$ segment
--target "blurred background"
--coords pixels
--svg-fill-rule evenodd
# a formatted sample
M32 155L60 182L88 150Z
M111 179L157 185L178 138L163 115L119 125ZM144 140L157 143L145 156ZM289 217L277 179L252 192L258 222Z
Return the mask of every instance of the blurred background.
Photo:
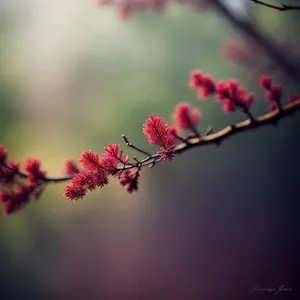
M130 195L113 179L107 188L92 192L82 201L70 202L62 195L65 184L49 185L39 201L34 201L19 213L9 216L0 213L0 299L101 299L105 300L166 299L266 299L268 293L250 293L254 285L277 288L281 285L292 288L292 292L281 295L282 299L294 299L299 292L296 279L299 248L299 204L300 152L299 137L300 115L296 114L291 118L284 119L277 128L272 126L233 137L223 143L221 147L211 146L192 150L178 157L171 163L161 163L154 168L142 170L138 194ZM203 118L199 129L203 131L211 124L216 131L231 123L243 120L242 113L224 114L221 106L214 99L198 102L195 92L188 87L189 73L195 69L200 69L218 79L237 78L250 90L259 95L252 111L258 115L268 111L268 103L263 98L252 64L245 67L232 62L224 50L230 41L242 45L245 39L221 17L212 10L197 12L183 5L171 4L163 15L155 15L150 12L139 12L128 23L118 19L114 7L99 7L91 1L47 1L43 0L17 1L0 0L0 143L8 149L10 158L24 162L29 156L41 159L43 168L53 177L61 175L64 159L78 160L81 152L90 149L102 153L103 147L111 143L119 143L125 147L120 134L125 133L131 141L145 150L157 151L148 144L142 132L142 125L150 114L162 116L172 123L171 116L178 102L189 102L201 109ZM230 2L235 13L254 22L275 39L289 41L287 55L299 49L299 12L281 13L236 0ZM296 88L287 82L284 89L286 97L295 94ZM137 154L127 148L129 154Z

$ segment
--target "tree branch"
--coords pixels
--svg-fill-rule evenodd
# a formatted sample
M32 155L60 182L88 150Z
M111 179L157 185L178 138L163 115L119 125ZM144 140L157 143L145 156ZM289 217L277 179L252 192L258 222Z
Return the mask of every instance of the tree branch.
M275 9L273 10L283 11L300 10L300 6L296 5L292 5L284 4L283 3L279 5L270 4L263 1L255 0L249 0L249 1L254 3L257 4L270 8Z
M220 14L221 14L226 18L240 31L254 40L258 44L262 46L270 58L280 66L285 73L293 79L299 89L300 87L300 67L296 63L295 59L292 58L290 54L288 55L272 40L266 36L263 35L260 31L255 25L240 18L234 14L219 0L212 0L212 3Z
M209 135L210 131L206 134L200 137L195 137L188 140L188 142L184 142L178 145L174 151L175 154L180 154L192 148L206 145L215 144L220 145L222 141L229 137L242 132L260 127L267 125L277 125L278 121L287 116L290 115L300 109L300 97L283 107L280 111L279 109L256 118L254 123L250 118L244 121L233 125L230 125L219 131L215 133L210 134ZM153 164L162 161L161 157L157 154L153 154L141 161L118 167L118 170L121 171L144 166L149 166ZM73 176L69 176L67 177L50 178L46 177L40 179L47 183L56 183L60 182L69 181ZM24 178L28 178L28 176L21 172L16 172L20 177ZM0 164L13 171L6 163L0 160Z
M37 179L41 179L39 180L43 181L46 183L55 183L64 182L69 180L72 179L73 176L67 176L63 177L52 178L48 177L41 177ZM8 170L12 171L13 172L20 177L26 179L28 178L28 175L22 172L15 170L14 170L8 165L3 161L0 158L0 167L1 165L4 167Z
M242 132L260 127L267 125L276 125L280 119L289 115L290 115L300 109L300 97L288 104L282 108L282 110L277 109L277 110L268 113L257 118L254 123L249 119L242 122L230 125L219 131L218 132L200 137L189 139L189 143L182 143L177 146L174 152L177 154L180 154L192 148L206 145L215 144L219 145L222 141L229 137ZM140 164L143 166L150 165L155 162L161 161L160 155L155 154L141 161ZM130 166L125 166L125 169L129 169L133 167Z

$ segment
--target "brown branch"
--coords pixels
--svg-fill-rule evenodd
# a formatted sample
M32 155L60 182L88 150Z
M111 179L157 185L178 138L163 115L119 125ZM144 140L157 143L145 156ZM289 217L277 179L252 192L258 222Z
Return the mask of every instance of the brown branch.
M291 57L290 52L288 56L273 40L268 37L263 35L257 27L253 24L249 22L244 20L231 12L222 1L218 0L212 0L212 4L215 6L216 10L226 18L240 31L254 40L258 44L262 46L270 58L280 66L285 71L286 75L290 76L295 82L297 87L300 88L300 67L296 63L295 59Z
M190 118L191 117L187 117L187 121L189 125L189 126L196 137L201 137L201 135L195 127Z
M270 4L263 1L255 0L249 0L249 1L254 3L257 4L270 8L275 9L273 10L283 11L300 10L300 6L296 5L281 4L279 5Z
M277 110L268 113L259 117L253 123L250 118L245 121L228 126L218 132L207 135L200 137L196 137L192 139L189 139L189 143L182 143L177 146L175 150L175 154L180 154L192 148L206 145L215 144L219 145L222 141L229 137L242 132L260 127L267 125L277 125L278 121L300 109L300 97L288 104L282 108L282 110L277 109ZM140 162L143 166L150 165L159 161L161 161L160 155L156 154L147 158ZM129 169L131 167L125 167L125 169Z
M184 142L178 145L174 151L175 154L180 154L190 149L195 147L199 147L212 144L220 145L222 141L229 137L242 132L260 127L267 125L277 125L278 121L289 115L290 115L300 109L300 97L283 107L281 110L278 109L272 112L270 112L255 119L255 121L248 119L242 122L230 125L219 131L215 133L211 133L212 129L213 128L209 127L205 135L199 137L195 137L188 140L188 142ZM146 159L127 165L120 166L118 169L120 171L126 170L138 167L150 166L159 162L163 159L157 154L149 155ZM66 177L50 178L46 177L40 179L47 183L57 183L71 180L73 176ZM13 170L4 162L0 160L0 164L1 164L23 178L28 178L28 175L18 171ZM138 148L130 146L135 149ZM141 152L140 148L137 150ZM146 154L143 150L142 153Z
M37 178L47 183L51 183L49 182L56 183L62 182L66 181L71 180L73 176L66 176L64 177L59 177L55 178L43 177ZM1 159L0 161L0 165L1 165L7 169L11 171L20 177L25 179L28 178L28 175L19 171L13 169L3 161Z

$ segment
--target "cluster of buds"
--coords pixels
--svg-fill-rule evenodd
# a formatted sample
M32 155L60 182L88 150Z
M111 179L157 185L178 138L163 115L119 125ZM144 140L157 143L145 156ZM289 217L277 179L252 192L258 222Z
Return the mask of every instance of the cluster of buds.
M249 110L255 99L253 93L248 93L247 95L245 88L240 86L238 81L236 80L221 81L217 84L212 77L200 71L195 71L191 73L190 85L191 88L197 90L198 98L200 99L204 99L210 96L215 96L217 100L223 104L224 111L228 113L234 111L238 108L244 112L249 115Z
M272 85L272 80L271 78L267 76L263 76L260 80L260 86L264 89L266 90L265 96L266 100L270 101L271 103L269 109L270 107L270 111L273 111L278 108L281 109L282 90L282 86L280 85Z
M7 158L7 153L6 149L2 146L0 146L0 184L1 188L0 195L0 201L3 205L5 213L10 214L15 212L29 203L31 198L38 199L43 189L43 185L45 181L46 172L40 169L40 161L33 159L28 159L25 165L24 170L25 174L20 172L20 166L18 162L8 161ZM26 179L24 183L24 179Z
M124 155L124 151L120 149L120 144L111 144L103 150L107 151L105 152L100 160L98 153L94 153L90 150L83 152L79 161L81 166L86 170L75 174L71 181L71 184L65 188L65 196L70 200L77 200L83 198L89 190L91 191L98 187L102 187L108 183L108 176L118 177L119 181L122 186L127 187L127 192L131 193L138 190L138 180L140 176L141 168L143 164L134 157L135 161L131 163L128 155ZM160 149L157 153L159 159L170 162L174 157L174 152L176 145L176 140L177 136L175 127L170 127L163 118L150 116L148 120L145 122L143 131L147 137L150 144L160 146ZM128 145L134 148L140 152L151 158L151 155L129 143L126 137L122 135Z
M230 62L238 65L245 66L249 80L256 80L260 77L262 73L272 75L272 77L281 82L284 82L289 79L289 74L283 72L279 65L278 65L276 61L272 61L263 49L263 48L250 39L243 43L239 43L232 41L226 43L223 49L223 54L226 59ZM278 44L280 48L288 53L293 53L297 57L299 53L295 53L297 50L295 43L292 39L284 39L278 40Z

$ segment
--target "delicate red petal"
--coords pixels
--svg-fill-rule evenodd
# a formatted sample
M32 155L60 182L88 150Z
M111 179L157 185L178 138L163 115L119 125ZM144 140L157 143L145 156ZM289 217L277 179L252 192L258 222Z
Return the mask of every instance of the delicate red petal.
M2 168L2 170L0 165L0 182L2 182L5 184L6 184L10 185L15 183L15 180L17 176L17 172L19 171L19 163L17 162L10 161L9 160L8 165L10 168Z
M118 161L114 158L116 157L108 156L107 155L100 159L100 164L102 167L107 173L112 175L118 171L117 167Z
M107 175L103 172L102 171L94 173L94 182L96 185L96 187L102 187L107 184L108 184L108 180Z
M108 147L104 148L107 153L108 151L108 154L105 154L102 156L107 157L111 157L116 160L116 163L120 162L126 165L127 163L128 165L129 157L130 156L126 156L125 157L123 149L122 151L121 149L119 154L119 144L110 144Z
M245 107L248 109L252 106L255 100L255 98L254 93L249 93L245 99L244 102Z
M83 188L72 185L67 185L64 190L64 194L70 201L73 200L78 200L83 198L86 194L87 190Z
M221 101L225 100L226 99L230 96L229 92L229 88L226 82L224 81L220 81L217 86L216 89L217 95L217 99Z
M165 140L166 138L169 134L169 128L168 124L166 124L163 118L157 116L155 117L151 115L144 125L143 131L146 135L150 144L164 146Z
M9 194L7 191L3 191L1 192L0 193L0 202L6 202L10 200L11 198L10 192Z
M104 5L112 3L112 0L94 0L95 3L99 5Z
M260 78L260 86L264 89L270 90L268 89L270 89L272 84L272 80L271 78L267 76L264 76Z
M239 82L236 80L229 80L228 84L228 88L231 92L232 97L233 96L236 95L239 89Z
M177 130L176 126L171 126L170 128L169 126L169 131L170 135L173 135L176 139L177 137Z
M24 186L20 186L16 192L12 192L8 195L7 193L4 197L5 198L4 207L4 211L6 214L10 214L14 213L18 211L25 206L29 202L31 193L34 191L34 187Z
M168 162L170 162L174 159L175 155L174 149L169 148L168 150L162 150L157 153L162 159Z
M120 4L117 11L119 18L123 21L127 21L129 20L131 16L133 11L133 7L129 4L131 3L127 1L125 2Z
M128 186L127 188L127 192L130 193L131 193L138 190L138 181L140 174L139 175L140 169L136 168L133 169L127 170L125 170L120 176L120 184L123 186Z
M200 110L196 108L194 108L191 112L191 104L187 103L181 103L177 105L174 115L173 113L173 118L176 123L181 129L186 130L190 130L197 126L199 124L201 116L200 114Z
M282 86L278 85L274 85L273 87L272 85L271 91L273 95L274 100L276 101L280 101L282 96Z
M70 160L66 160L64 163L64 168L63 173L67 175L72 175L80 172L74 161Z
M235 111L236 107L235 104L231 101L230 100L226 100L224 104L224 111L227 113Z
M200 100L214 94L215 92L215 84L214 79L210 76L201 72L202 71L192 71L191 76L189 84L190 87L198 90L198 94Z
M28 159L25 166L25 170L28 174L29 172L29 177L33 184L38 182L45 177L46 173L45 171L40 170L40 161L35 159Z
M225 56L231 61L235 63L245 63L250 57L248 49L243 44L242 46L236 43L232 42L226 44L224 51Z
M101 169L98 153L94 153L90 150L86 151L81 154L81 159L80 157L79 161L82 167L90 171L96 171L100 169Z
M275 103L271 103L269 107L270 112L274 111L278 108L276 104Z
M1 161L5 162L7 158L7 150L4 148L5 147L0 145L0 161Z
M191 88L196 89L200 88L202 85L202 75L200 71L193 71L192 73L191 71L191 76L190 80L189 85Z
M231 91L231 97L236 99L237 101L242 103L245 99L246 95L246 89L244 88L240 88L235 92Z
M27 159L27 162L25 166L25 171L33 175L36 174L38 174L40 170L40 161L38 160L33 159L29 159L28 161Z
M265 96L267 100L271 101L280 102L280 101L282 97L282 86L278 85L275 85L270 88L269 92L267 92Z
M80 189L80 188L84 189L93 190L97 187L101 187L108 183L107 177L105 173L103 171L93 172L89 171L91 172L81 172L77 174L73 177L71 181L75 190L76 188Z
M267 92L265 96L266 100L273 101L274 100L274 96L272 92Z

